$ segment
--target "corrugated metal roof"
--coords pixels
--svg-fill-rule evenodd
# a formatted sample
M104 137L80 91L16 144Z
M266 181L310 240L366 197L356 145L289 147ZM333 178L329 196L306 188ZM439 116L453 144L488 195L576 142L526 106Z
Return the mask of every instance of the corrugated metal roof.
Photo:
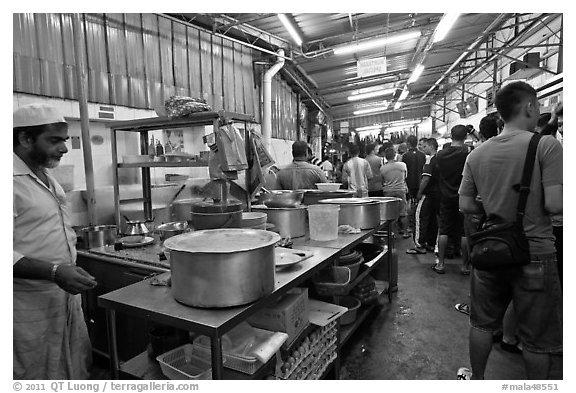
M475 41L500 14L462 14L443 41L430 45L435 29L444 13L295 13L287 15L303 40L301 48L296 46L292 38L276 14L185 14L187 19L205 23L213 23L212 27L223 33L230 33L236 27L242 26L244 36L249 29L265 33L256 41L252 40L256 45L265 43L264 35L269 33L268 42L275 40L291 51L292 63L298 66L304 77L308 79L329 107L330 115L336 119L355 119L354 110L370 103L382 102L381 98L352 103L346 99L352 92L361 88L380 86L384 88L396 87L402 89L418 61L424 56L425 70L418 80L409 86L409 95L403 106L409 108L411 103L418 104L418 109L413 113L421 113L423 103L419 100L471 43ZM332 49L341 45L368 39L394 36L410 31L420 31L419 37L365 51L343 55L335 55ZM361 78L357 76L357 61L386 56L387 73ZM408 114L408 109L403 109L404 114Z

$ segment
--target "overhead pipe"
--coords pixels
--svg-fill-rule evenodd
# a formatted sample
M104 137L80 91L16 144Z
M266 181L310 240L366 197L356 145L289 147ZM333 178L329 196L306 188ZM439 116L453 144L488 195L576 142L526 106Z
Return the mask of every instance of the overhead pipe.
M283 49L279 49L277 53L277 59L274 65L264 73L263 80L263 114L262 131L263 141L266 148L271 151L272 121L271 107L272 95L272 79L284 65L285 62Z

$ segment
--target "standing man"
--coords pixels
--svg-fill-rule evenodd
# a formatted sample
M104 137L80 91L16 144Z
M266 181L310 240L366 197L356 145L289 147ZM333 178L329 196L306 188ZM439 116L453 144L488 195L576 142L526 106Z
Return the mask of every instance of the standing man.
M405 163L396 161L396 153L393 147L390 147L385 150L385 157L387 161L380 169L380 173L383 184L383 197L395 197L401 199L400 206L400 212L398 222L398 232L405 230L407 226L406 219L406 181L407 171Z
M368 180L368 196L373 197L383 197L383 191L382 179L380 175L380 169L383 163L383 159L377 155L377 145L373 143L366 145L366 150L368 154L366 157L366 160L369 164L372 172L374 176Z
M87 379L89 375L88 369L91 362L91 347L81 306L80 293L97 285L95 279L76 264L75 233L71 225L64 191L47 169L56 167L67 150L68 126L65 120L53 107L42 104L33 104L18 108L13 115L13 379Z
M368 197L368 180L372 178L373 176L370 165L365 159L359 157L360 148L354 144L350 144L349 151L351 157L344 165L342 178L344 185L355 192L354 196L359 197Z
M436 138L429 138L424 141L423 145L424 153L431 158L428 163L424 166L421 183L416 198L418 202L415 214L416 225L414 235L414 247L406 251L407 254L424 254L428 251L434 251L436 244L438 230L437 217L439 206L440 193L438 184L439 172L436 157L438 146Z
M446 252L449 238L454 239L460 239L460 245L463 261L461 271L464 275L469 272L469 268L467 246L467 241L464 235L463 216L459 209L459 202L458 191L462 178L462 174L465 162L469 152L469 147L464 144L468 131L467 127L463 125L456 125L451 130L452 141L450 146L444 148L436 154L439 176L440 202L439 211L439 216L438 259L436 264L432 266L433 270L437 273L444 274Z
M530 247L531 261L528 265L491 271L471 270L471 295L469 352L472 371L462 368L459 372L459 379L483 379L487 362L492 346L492 334L502 323L502 318L509 303L512 299L518 321L517 333L523 347L522 354L528 379L549 379L550 355L563 352L562 300L561 289L557 271L553 231L550 215L563 213L563 185L562 146L553 136L543 136L538 144L523 223ZM539 116L539 104L535 90L525 82L514 82L507 85L496 94L495 104L505 123L502 133L482 144L471 153L467 160L460 189L460 208L465 213L501 217L504 221L514 222L519 196L515 186L521 181L527 149ZM476 202L478 196L482 204Z
M280 170L277 174L277 184L276 189L292 190L303 189L316 189L316 183L323 183L328 181L320 167L307 162L308 156L308 144L304 141L295 141L292 146L293 162Z
M410 232L415 228L415 215L416 197L420 184L423 168L426 161L426 157L425 154L417 149L418 140L414 134L407 137L408 150L402 157L402 162L406 163L407 171L407 177L406 181L408 189L407 202L409 212L408 225L409 231L403 235L406 239L411 236Z

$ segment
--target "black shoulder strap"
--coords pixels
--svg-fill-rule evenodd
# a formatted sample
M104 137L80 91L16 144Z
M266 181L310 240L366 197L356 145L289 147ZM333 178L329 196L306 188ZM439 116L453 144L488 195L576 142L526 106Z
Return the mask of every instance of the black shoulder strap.
M517 209L517 222L522 222L526 206L528 195L530 191L530 184L531 180L536 156L537 148L541 135L535 132L530 140L525 160L519 192L520 194Z

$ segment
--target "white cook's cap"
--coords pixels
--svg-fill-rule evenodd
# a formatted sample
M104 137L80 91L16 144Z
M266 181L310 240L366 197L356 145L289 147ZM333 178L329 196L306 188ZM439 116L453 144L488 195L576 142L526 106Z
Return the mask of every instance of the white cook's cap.
M32 104L22 106L16 109L13 114L13 127L26 127L57 123L66 123L66 121L62 115L53 106L40 103Z

